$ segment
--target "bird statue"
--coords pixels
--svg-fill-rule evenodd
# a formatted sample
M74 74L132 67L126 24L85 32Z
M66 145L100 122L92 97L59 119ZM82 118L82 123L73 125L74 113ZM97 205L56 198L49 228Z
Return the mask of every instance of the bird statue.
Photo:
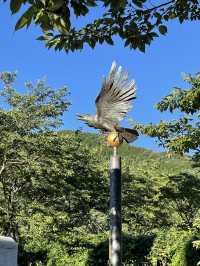
M118 140L119 145L124 141L128 143L133 142L138 136L138 132L134 129L120 127L119 122L124 118L126 114L132 107L132 100L135 99L136 88L134 80L128 81L128 71L122 77L122 67L117 68L116 62L113 62L108 77L104 78L101 90L95 101L96 107L96 115L89 115L77 114L79 120L83 121L89 126L98 129L100 129L102 133L112 136L115 136Z

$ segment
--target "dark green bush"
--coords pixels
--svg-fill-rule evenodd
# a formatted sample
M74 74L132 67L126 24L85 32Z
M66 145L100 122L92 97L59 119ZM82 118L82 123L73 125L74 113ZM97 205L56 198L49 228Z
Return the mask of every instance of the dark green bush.
M153 235L147 235L133 236L125 234L124 233L122 240L122 248L123 246L122 257L123 265L126 266L139 266L150 265L147 257L150 251L151 247L153 243L154 237ZM88 266L106 266L108 262L108 240L105 240L97 245L90 251L87 263L85 264Z

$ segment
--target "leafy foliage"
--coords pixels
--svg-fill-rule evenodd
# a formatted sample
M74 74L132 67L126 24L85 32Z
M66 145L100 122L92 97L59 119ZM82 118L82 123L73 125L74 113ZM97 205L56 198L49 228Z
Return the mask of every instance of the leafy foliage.
M174 209L175 209L179 217L180 218L176 220L182 221L179 223L179 227L182 227L186 229L191 228L193 223L194 219L198 213L199 209L199 204L200 196L199 198L200 181L199 177L197 173L196 174L191 172L186 172L175 176L170 176L168 182L165 187L162 188L162 197L163 197L167 200L169 204L172 204L173 208Z
M188 75L184 75L184 80L189 84L190 88L188 89L174 88L172 92L167 96L162 99L156 106L157 109L162 112L164 111L177 112L181 113L181 118L176 120L167 122L163 121L156 125L152 124L146 126L142 125L137 125L141 132L149 136L157 138L159 144L166 148L171 152L173 152L181 154L188 153L192 151L195 159L198 161L200 149L199 150L200 145L199 138L200 134L199 125L199 114L200 106L199 102L200 90L200 74L198 73L194 76Z
M193 169L174 175L169 176L166 184L161 189L161 199L168 201L168 206L172 211L172 219L177 228L172 228L167 232L168 228L158 234L152 248L150 256L152 265L199 265L200 262L199 257L200 257L199 250L200 246L199 235L199 158L200 154L199 143L199 113L200 107L199 103L200 75L199 73L193 76L184 74L183 79L189 84L189 88L185 89L175 87L171 93L160 101L155 107L161 112L170 111L171 113L178 112L180 118L169 122L162 121L158 124L140 125L137 126L142 133L157 139L159 144L168 150L170 155L179 154L192 153L193 163L192 165Z
M158 233L152 248L150 256L152 266L162 265L181 266L196 266L199 260L200 252L193 247L192 243L195 239L192 232L178 230L175 228L171 228L170 230L166 229L162 230Z
M109 160L111 152L107 146L102 136L76 131L59 131L58 127L62 122L62 113L71 106L67 99L68 91L65 87L55 90L46 85L44 81L38 81L35 85L31 83L25 83L28 90L25 94L17 92L14 88L16 73L2 72L0 76L3 85L0 94L2 101L0 112L0 226L1 234L14 237L19 242L19 266L58 266L75 265L90 266L107 265L108 257L108 234L109 228L108 221L109 187ZM199 237L200 219L199 172L198 168L193 169L190 157L174 155L172 159L165 153L155 153L151 151L126 145L119 148L122 156L123 180L123 251L123 262L125 266L164 265L179 266L194 265L200 261L199 256L200 242Z
M127 234L123 234L122 242L123 252L122 250L123 256L122 263L126 266L137 266L148 265L149 261L147 257L148 254L150 250L154 239L154 235L148 235L132 236ZM108 259L108 240L104 240L106 241L102 241L93 247L89 253L88 261L83 265L94 266L98 266L107 265Z
M161 1L153 3L147 0L134 0L130 1L126 0L115 1L111 0L101 0L103 1L87 0L78 1L72 0L69 1L65 0L10 0L10 9L13 14L19 12L24 3L27 9L16 23L15 29L18 30L24 27L28 27L32 22L40 27L44 33L38 39L46 42L46 46L49 48L53 47L56 50L63 50L67 52L77 50L83 49L84 44L88 44L92 49L99 43L106 43L112 45L114 44L114 37L118 36L124 40L124 46L133 49L138 49L144 53L146 46L150 44L157 36L167 34L167 22L174 19L178 19L180 23L189 20L200 20L200 10L199 1L195 0L181 0ZM73 15L77 18L87 16L92 11L96 12L103 11L103 15L99 17L92 22L87 24L81 28L76 28L76 23L73 22Z
M38 151L43 149L39 142L45 143L45 137L41 132L48 132L52 127L54 128L61 122L59 117L69 105L66 99L67 92L66 88L62 88L57 91L52 90L50 87L45 87L43 81L39 82L35 87L31 84L27 85L29 89L29 93L25 95L21 95L14 90L12 86L15 80L15 74L5 72L0 75L5 87L1 90L1 98L6 101L7 110L0 109L1 132L0 135L1 140L0 147L0 174L1 206L1 215L3 220L2 227L3 232L12 236L18 239L18 229L17 220L21 207L26 206L28 194L32 198L32 191L31 186L33 182L33 173L38 171L39 164L42 164L42 155Z

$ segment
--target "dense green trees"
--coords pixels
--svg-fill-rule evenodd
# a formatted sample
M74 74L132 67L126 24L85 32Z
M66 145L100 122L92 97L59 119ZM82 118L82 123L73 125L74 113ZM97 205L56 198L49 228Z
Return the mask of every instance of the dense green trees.
M39 170L39 166L42 165L42 157L45 157L45 154L41 154L42 148L41 144L45 145L43 132L47 132L52 127L54 128L61 122L59 118L67 108L69 104L65 98L67 94L66 88L62 88L57 91L45 86L43 81L39 81L35 88L31 83L27 84L29 92L25 95L20 94L15 91L12 86L15 80L15 74L9 73L1 73L1 78L4 86L0 93L2 104L0 111L1 128L0 133L1 142L0 147L0 172L1 206L1 219L3 216L2 228L3 232L12 236L18 239L18 223L17 221L20 210L25 207L29 197L32 197L33 193L31 184L35 181L31 178L36 178L36 174Z
M193 247L200 248L199 233L199 202L199 184L200 186L199 171L200 145L199 138L200 133L199 122L199 116L200 104L199 100L200 92L200 74L198 73L194 76L184 74L183 78L189 85L187 89L175 87L170 94L163 98L155 107L161 112L168 111L172 113L178 113L178 119L174 119L173 121L162 121L158 124L138 125L138 128L142 133L157 139L158 143L166 149L172 157L176 153L183 155L186 154L190 154L193 160L192 169L185 171L179 174L169 176L166 185L161 188L162 198L168 201L168 207L171 208L173 217L173 222L176 228L182 228L183 231L179 232L174 229L177 236L177 242L181 235L186 239L189 239L184 244L181 249L179 247L171 249L170 246L164 248L170 251L165 257L167 265L198 265L200 258L200 254L197 252L195 259L191 260L191 254L186 254L186 250L188 253L188 247ZM156 253L158 253L159 245L162 247L162 241L174 241L173 236L164 232L162 233L160 242L158 241ZM176 249L178 253L181 252L180 255L174 255ZM161 259L157 255L156 263ZM164 239L166 237L172 238L170 240ZM184 242L183 238L180 242Z
M124 40L124 45L132 49L138 49L144 52L146 46L150 44L153 40L161 34L167 34L167 22L176 18L181 23L187 20L200 20L200 6L198 0L177 0L165 1L131 0L133 1L125 0L116 1L112 0L103 0L99 1L93 0L84 0L80 1L72 0L10 0L10 9L13 14L19 12L23 4L26 4L26 11L20 18L16 24L16 30L29 26L32 22L40 26L44 34L39 39L45 41L48 48L52 47L55 49L68 51L81 50L87 44L93 48L99 43L107 43L111 45L114 43L114 37L117 36ZM86 23L82 28L78 28L73 16L80 17L88 16L91 11L98 13L97 18L90 23ZM5 2L8 0L2 0Z
M14 89L15 73L3 72L0 77L2 86L0 97L2 101L0 112L0 164L0 230L1 234L12 236L19 242L19 266L67 266L101 266L107 264L108 256L108 237L109 233L108 216L109 182L109 158L111 152L104 142L103 138L96 135L70 131L59 131L58 127L62 122L62 113L71 106L67 99L68 91L65 87L55 90L46 85L44 81L38 81L35 85L31 83L26 83L27 90L23 93L19 93ZM174 156L170 159L166 153L157 153L125 145L119 149L123 159L122 163L123 171L123 242L124 250L123 262L125 266L163 265L184 266L195 266L199 260L200 238L199 197L200 179L198 167L192 168L191 158ZM146 132L152 128L148 126L142 128Z
M38 81L35 86L31 83L26 84L28 91L24 94L18 93L13 87L16 75L14 73L2 72L1 77L3 85L1 92L2 106L0 111L1 117L1 158L0 189L1 211L0 222L1 234L12 236L19 242L20 252L19 265L28 265L37 261L43 263L48 260L48 255L66 239L70 250L72 249L72 236L85 231L86 225L92 233L100 230L101 222L95 224L92 217L103 216L98 212L105 211L105 194L108 186L101 177L101 173L97 166L97 161L87 147L82 144L78 133L64 134L55 130L61 123L61 116L70 104L67 100L68 91L65 87L55 90L48 86L42 81ZM98 190L102 191L99 199Z

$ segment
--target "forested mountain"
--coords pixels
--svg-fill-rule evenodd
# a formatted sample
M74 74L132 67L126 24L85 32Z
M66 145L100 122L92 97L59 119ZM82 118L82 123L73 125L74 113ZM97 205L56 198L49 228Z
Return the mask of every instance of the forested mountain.
M156 164L158 168L162 169L164 172L173 173L190 168L191 164L191 160L190 157L176 155L172 156L166 152L155 152L149 149L142 148L138 147L135 147L132 145L124 143L119 149L120 156L125 160L123 161L131 160L134 164L135 170L141 167L137 164L147 164L149 168L151 164L151 166ZM108 159L112 153L112 149L107 146L106 138L100 135L91 133L85 133L80 131L79 133L81 137L83 143L90 148L100 151L102 156L102 160ZM66 131L63 133L69 134L74 132Z

